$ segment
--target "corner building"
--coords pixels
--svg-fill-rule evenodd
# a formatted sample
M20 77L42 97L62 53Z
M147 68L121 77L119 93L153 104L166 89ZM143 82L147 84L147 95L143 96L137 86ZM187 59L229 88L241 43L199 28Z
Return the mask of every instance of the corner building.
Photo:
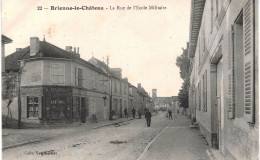
M200 130L205 137L211 147L217 148L225 157L241 160L253 160L258 159L259 145L258 139L259 135L259 116L258 69L258 16L258 0L191 0L191 7L190 37L189 50L189 56L191 59L192 67L190 81L189 97L191 114L197 120Z
M109 83L107 74L90 63L80 58L79 52L79 48L72 50L72 47L69 46L64 50L45 41L41 41L36 37L32 37L30 40L30 46L19 50L10 55L5 58L6 62L6 74L13 72L18 73L21 80L20 81L21 113L21 121L27 125L32 124L47 124L57 123L84 122L89 119L104 120L109 118ZM18 104L14 102L11 108L16 109Z

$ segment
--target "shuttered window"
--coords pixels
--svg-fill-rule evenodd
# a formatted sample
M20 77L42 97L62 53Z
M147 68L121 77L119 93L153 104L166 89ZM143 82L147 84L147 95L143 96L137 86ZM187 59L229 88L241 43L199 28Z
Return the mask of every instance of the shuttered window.
M243 43L244 49L244 118L250 123L254 123L254 72L254 0L249 0L246 4L243 9L243 35L244 45Z
M83 70L81 68L75 67L75 85L79 87L83 87Z
M64 84L65 78L64 80L65 76L65 65L61 63L51 63L51 80L52 84Z
M234 80L234 58L233 49L234 45L233 34L233 25L229 28L228 35L228 93L227 97L228 113L228 118L233 119L235 116L235 107L233 101L234 103L234 94L233 90Z

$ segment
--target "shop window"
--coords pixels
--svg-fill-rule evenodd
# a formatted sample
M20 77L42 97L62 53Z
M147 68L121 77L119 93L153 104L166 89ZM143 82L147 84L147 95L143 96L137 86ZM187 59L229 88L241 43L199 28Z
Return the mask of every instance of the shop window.
M79 114L80 102L80 98L78 97L73 97L73 109L72 114L73 118L79 118Z
M64 64L60 63L51 63L51 80L52 84L64 84L65 78L64 80L65 76L65 68Z
M28 97L27 98L27 118L35 118L37 117L38 119L39 113L39 98L37 97L30 96Z

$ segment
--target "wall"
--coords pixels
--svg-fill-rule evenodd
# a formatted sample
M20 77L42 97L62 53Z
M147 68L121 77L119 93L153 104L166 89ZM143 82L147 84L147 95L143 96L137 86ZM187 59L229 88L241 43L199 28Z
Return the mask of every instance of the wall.
M217 116L216 103L214 93L215 78L214 67L220 58L222 59L223 77L223 82L217 87L221 87L221 101L220 99L221 106L220 111L221 115L220 134L220 144L219 149L222 154L228 157L233 157L237 159L257 159L258 155L258 139L259 131L258 124L259 126L258 112L259 110L257 97L255 101L255 109L256 117L254 124L249 124L241 114L236 114L234 119L230 119L228 109L229 84L228 59L229 48L228 47L228 36L231 26L235 21L241 11L247 0L221 0L220 10L216 19L214 18L212 28L211 27L211 0L206 1L196 50L194 60L194 73L191 78L195 79L195 88L201 80L203 75L206 70L208 71L208 78L207 85L208 87L207 112L196 110L196 117L200 125L202 133L207 134L212 132L216 132L216 122ZM239 110L245 106L241 103L238 103L234 106ZM256 58L258 56L258 47L256 44L255 49ZM257 29L259 19L255 18L256 22L255 28ZM255 43L258 42L258 34L255 38ZM257 68L255 73L256 73L255 77L259 76ZM241 84L236 84L237 88L241 87ZM259 67L256 60L255 68ZM257 7L255 7L256 13L258 13ZM258 89L256 89L256 95L258 95ZM254 86L258 88L258 83ZM242 97L238 95L237 99ZM258 1L255 1L257 5L258 5ZM204 50L204 46L206 46L206 50ZM258 33L258 30L255 31Z

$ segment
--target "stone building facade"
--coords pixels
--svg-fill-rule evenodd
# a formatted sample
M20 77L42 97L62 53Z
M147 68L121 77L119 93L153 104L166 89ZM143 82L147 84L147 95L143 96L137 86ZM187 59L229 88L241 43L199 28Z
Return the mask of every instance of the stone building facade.
M87 119L103 120L109 118L109 82L103 81L108 79L108 75L88 62L80 58L79 52L74 49L74 53L71 49L73 47L66 47L67 51L53 45L45 41L41 41L36 37L32 37L30 40L30 46L17 51L14 53L6 57L6 73L18 72L20 79L19 83L21 104L21 122L28 124L50 124L58 122L64 122L68 123L76 121L84 123ZM13 103L12 109L17 111L17 104Z
M151 107L152 103L149 99L147 92L142 88L138 91L138 89L129 83L127 78L122 78L122 70L119 68L110 68L103 62L93 57L88 62L80 58L79 49L74 47L74 52L72 46L66 46L65 50L58 47L45 41L41 41L36 37L30 38L30 45L24 48L18 49L12 54L8 55L5 59L5 71L2 77L4 84L11 78L12 88L9 87L7 92L3 86L3 106L10 102L8 96L12 95L12 101L10 108L13 114L13 119L18 120L20 119L23 124L34 126L77 122L84 123L88 120L97 121L123 117L123 112L125 108L131 113L131 109L136 106ZM1 115L6 116L7 111L5 106Z
M192 60L190 82L189 99L192 116L196 118L202 133L211 146L217 148L224 156L236 159L258 159L259 145L258 136L259 138L259 125L258 76L258 17L258 0L191 0L191 7L190 40L189 49L189 56Z
M124 109L127 108L128 110L128 96L129 92L128 79L126 78L122 78L122 70L119 68L110 68L103 62L93 57L87 62L89 62L106 73L106 74L110 76L112 85L111 87L112 91L112 107L113 113L115 117L122 117Z

